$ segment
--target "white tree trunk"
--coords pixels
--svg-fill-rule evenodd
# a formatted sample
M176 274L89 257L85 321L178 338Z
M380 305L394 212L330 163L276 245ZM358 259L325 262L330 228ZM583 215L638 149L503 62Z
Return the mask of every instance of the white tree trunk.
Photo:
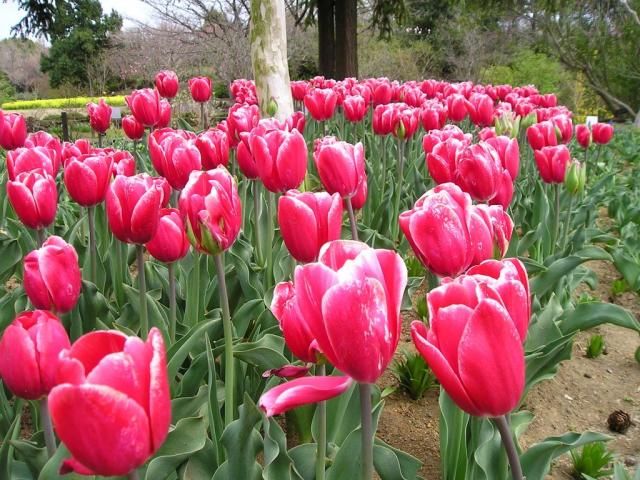
M287 55L286 21L284 0L251 0L251 18L250 22L251 56L254 76L260 109L263 116L274 116L279 120L283 120L293 113L293 102L291 94Z
M635 116L634 122L634 126L640 128L640 111L639 109Z

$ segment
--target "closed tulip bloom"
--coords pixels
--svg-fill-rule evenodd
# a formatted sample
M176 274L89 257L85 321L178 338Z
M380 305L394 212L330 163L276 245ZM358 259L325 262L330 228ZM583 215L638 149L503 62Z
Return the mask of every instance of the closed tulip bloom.
M107 104L103 98L101 98L98 104L92 103L87 103L87 111L91 128L99 134L104 134L110 126L111 120L112 108Z
M324 121L330 119L334 114L338 99L337 93L332 88L316 88L309 91L304 98L304 104L310 115L317 121Z
M359 210L363 208L366 203L368 196L368 187L366 175L357 190L355 194L351 199L352 208L355 210ZM344 209L348 208L346 204L346 198L343 202Z
M401 104L395 104L395 114L393 118L394 121L392 130L392 134L397 138L404 140L411 138L415 133L419 126L419 115L420 111L418 109L411 107L406 107Z
M456 183L473 198L479 201L487 201L491 199L496 195L501 182L501 176L503 169L500 159L496 151L491 145L481 142L481 143L469 146L462 151L457 158L456 175Z
M342 376L310 376L296 379L286 382L271 389L260 397L258 404L268 417L282 414L290 410L303 405L316 403L336 397L348 390L354 382L350 377Z
M85 475L123 476L144 464L161 446L167 435L171 419L171 407L165 347L161 332L153 327L145 343L137 337L129 337L115 330L91 332L79 338L71 347L60 354L58 379L59 383L49 394L49 408L56 433L72 455L61 464L60 473L74 472Z
M426 155L427 168L431 177L438 184L449 182L454 182L456 177L456 172L457 158L464 149L466 148L467 144L455 138L450 138L435 145L431 152Z
M156 74L155 79L155 86L159 93L161 97L168 99L173 99L177 95L179 88L179 80L175 72L168 70L162 70Z
M73 157L77 157L81 155L92 153L93 149L89 141L85 139L79 139L72 143L70 142L64 142L62 146L62 156L61 156L63 165L65 165L68 160Z
M576 140L583 149L588 149L592 142L592 135L588 125L584 124L580 124L575 126L575 132Z
M208 102L211 98L212 94L212 83L210 78L202 76L191 78L188 82L189 90L194 101L200 103L204 103Z
M494 136L484 141L493 147L498 154L503 168L507 170L512 180L515 181L518 175L520 163L520 154L518 140L515 138L510 138L506 136Z
M145 126L141 123L132 115L126 115L122 120L122 128L125 134L129 139L134 140L139 140L144 136Z
M468 226L471 237L474 254L471 264L476 265L486 260L494 258L501 259L507 251L513 230L513 222L511 218L505 211L502 206L496 205L490 206L482 204L471 207Z
M7 152L6 161L7 159L7 171L10 180L14 180L22 173L27 173L36 170L41 169L49 175L56 178L60 165L58 156L54 151L45 147L34 147L32 148L20 148Z
M58 198L55 179L42 169L37 169L19 174L16 179L7 181L7 196L14 210L22 223L29 228L36 229L46 228L54 222L56 214Z
M375 107L372 116L372 130L377 135L388 135L394 132L397 122L397 110L394 106L394 104L382 104Z
M213 128L201 133L196 140L196 145L201 155L202 167L207 170L215 168L220 165L227 166L229 161L229 140L226 132L217 128Z
M64 182L70 197L78 204L85 207L95 206L103 201L113 173L113 160L111 156L107 155L93 155L89 154L71 158L67 163L64 170Z
M516 258L502 261L488 261L472 269L465 275L446 283L427 294L430 324L430 329L422 322L414 321L410 327L414 343L431 368L445 390L458 406L470 415L495 417L507 414L517 406L523 393L525 381L524 342L530 317L529 285L524 267Z
M160 102L160 106L158 122L155 127L160 129L169 127L171 123L172 108L170 103L167 100L163 99Z
M382 78L378 79L372 79L369 84L372 94L372 101L374 106L391 103L393 94L393 89L390 82L387 78Z
M359 122L363 120L367 112L367 105L363 97L359 96L355 96L349 95L344 100L342 105L345 119L350 122Z
M442 130L433 130L424 136L422 144L425 155L431 153L434 147L438 144L445 141L450 138L454 138L459 140L469 146L473 137L469 134L466 134L458 127L454 125L446 125Z
M152 163L158 174L166 178L173 189L180 190L185 186L189 178L190 173L195 170L200 170L202 167L200 152L196 146L195 138L186 139L184 135L179 132L168 131L165 129L155 131L149 135L149 152Z
M249 141L251 135L247 132L243 132L241 135L241 141L237 146L237 152L236 154L238 166L243 175L248 179L256 179L259 175L257 165L254 157L251 151L251 147Z
M242 207L234 179L224 167L220 166L208 171L193 171L187 184L180 194L179 205L180 212L186 220L188 238L196 249L202 252L215 255L230 248L237 238L242 224Z
M50 310L60 313L65 313L73 309L79 297L81 289L81 274L78 262L78 256L74 248L59 237L51 236L43 243L42 247L27 254L24 259L24 271L23 284L25 291L31 302L37 309Z
M188 251L189 245L189 241L186 235L184 223L182 217L177 209L169 208L165 208L160 210L158 225L155 235L145 246L151 255L158 260L167 263L172 263L184 257Z
M2 120L2 126L0 126L0 146L6 150L13 150L17 148L23 147L27 136L27 128L25 119L22 115L14 113L9 114L5 113L0 120Z
M321 247L329 241L340 239L343 209L342 200L338 194L329 195L325 192L299 192L295 190L290 190L284 195L280 197L278 204L278 221L284 242L290 254L298 261L307 263L316 260Z
M446 122L448 111L446 107L437 101L428 101L422 108L420 112L420 120L425 131L435 130L443 128Z
M483 127L494 125L494 102L489 95L478 93L472 94L467 103L467 109L471 120L476 126Z
M113 161L112 166L112 174L115 178L116 175L132 176L136 174L136 164L135 159L131 153L127 151L118 150L110 154L109 155Z
M55 159L54 161L56 165L60 166L62 157L62 144L58 138L44 131L38 131L28 135L24 144L25 148L31 149L37 147L43 147L51 151L50 156Z
M499 205L507 210L512 201L514 192L514 181L511 177L508 171L506 169L502 171L500 180L498 181L498 185L496 195L487 202L491 205Z
M146 174L139 174L129 177L118 175L108 188L106 198L106 210L109 227L114 235L122 242L136 244L144 244L150 241L156 232L159 216L159 210L168 195L163 189L162 185L153 178Z
M467 103L467 99L463 95L459 94L453 94L448 97L447 98L448 116L452 121L456 122L460 122L467 116L468 112Z
M302 182L306 174L307 164L307 147L303 136L296 130L289 132L277 129L269 130L259 125L250 132L249 141L251 152L255 160L259 176L266 188L272 192L283 192L287 190L297 188Z
M614 133L613 125L602 123L597 123L592 126L592 134L593 140L596 144L603 145L609 143L613 137Z
M67 334L59 319L49 311L37 310L22 313L5 329L0 342L0 377L9 390L18 397L30 400L35 400L47 395L56 384L56 375L58 368L58 355L63 350L69 348L70 342Z
M551 121L554 125L559 133L561 142L564 143L568 143L572 139L573 133L573 124L570 115L562 114L551 117Z
M314 154L314 159L322 184L329 193L339 193L343 198L352 197L356 194L360 185L366 177L364 153L364 149L361 143L353 145L343 141L338 141L333 137L326 137L318 141L317 139Z
M234 104L229 110L227 119L227 123L230 146L235 147L241 140L241 134L245 132L248 133L257 125L260 118L260 113L258 105L252 105Z
M570 153L568 149L565 145L545 147L540 150L534 151L535 160L542 179L546 183L563 183L566 175L567 168L570 162Z
M287 131L291 131L294 129L298 130L302 134L304 134L306 123L306 118L304 112L300 111L294 111L290 116L285 119L283 124L282 129Z
M527 138L530 145L533 150L539 150L548 146L556 146L558 142L555 126L551 121L542 121L527 128Z
M300 102L304 100L304 98L308 90L308 82L304 81L291 81L290 84L293 99Z
M147 88L145 89L135 90L130 95L125 97L126 102L131 112L138 122L147 127L154 127L158 122L160 118L160 96L157 90Z

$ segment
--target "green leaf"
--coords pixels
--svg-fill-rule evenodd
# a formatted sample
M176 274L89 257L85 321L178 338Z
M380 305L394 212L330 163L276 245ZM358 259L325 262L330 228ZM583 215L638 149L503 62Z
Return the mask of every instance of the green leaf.
M31 441L21 440L14 440L10 443L25 461L30 471L37 475L42 470L48 459L47 452L45 447L40 447L35 443Z
M283 337L270 334L262 336L257 342L251 342L241 343L234 345L233 353L235 357L258 368L263 371L280 367L288 363L288 361L282 353L284 349L284 341Z
M440 443L441 461L443 476L443 480L465 480L467 469L467 449L466 432L470 417L458 407L455 404L442 388L439 399L440 413Z
M208 480L212 478L215 473L216 465L211 460L215 453L215 449L211 441L208 437L205 441L205 447L189 457L182 475L182 480Z
M287 450L286 437L284 432L280 426L273 417L263 419L264 429L264 471L263 478L266 480L284 480L288 479L303 480L303 477L296 471L294 463Z
M20 424L22 415L22 414L18 412L6 434L0 447L0 477L9 479L11 477L13 448L11 440L14 440L17 436L20 430ZM19 412L21 411L21 401L16 410Z
M50 458L38 476L38 480L90 480L96 478L93 476L84 476L73 473L69 474L61 475L58 473L61 464L63 460L71 457L71 455L64 445L65 444L60 444L54 456Z
M388 445L381 440L376 439L374 446L374 465L377 472L382 480L412 480L416 478L422 464L419 460L405 452L394 448Z
M559 326L564 334L574 333L581 330L586 330L602 324L607 323L630 329L640 333L640 322L627 310L617 305L609 303L592 302L578 304L574 310L566 314L560 323Z
M169 378L173 380L176 376L180 367L191 351L199 344L203 343L206 334L213 338L220 338L222 335L222 322L220 318L201 323L195 326L183 337L169 348L167 353L168 363Z

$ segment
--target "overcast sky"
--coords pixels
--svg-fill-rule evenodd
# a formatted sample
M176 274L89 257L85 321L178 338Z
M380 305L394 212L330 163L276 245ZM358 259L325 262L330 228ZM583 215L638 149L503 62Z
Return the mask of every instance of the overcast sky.
M135 21L148 21L152 14L150 8L139 0L101 0L104 12L109 12L113 9L119 12L124 19L124 28L135 26ZM6 38L10 36L10 28L14 25L24 16L24 13L18 9L17 4L10 0L6 4L4 0L0 0L0 39Z

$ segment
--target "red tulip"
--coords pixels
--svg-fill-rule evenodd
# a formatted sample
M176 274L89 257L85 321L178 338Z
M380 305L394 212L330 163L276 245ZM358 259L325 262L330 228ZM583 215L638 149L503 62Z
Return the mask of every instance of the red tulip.
M145 89L135 90L129 96L125 97L126 102L133 115L137 121L146 127L153 127L159 122L161 110L160 103L160 96L157 90L147 88Z
M0 126L0 146L6 150L13 150L20 147L23 147L27 136L27 129L26 122L23 116L15 113L9 114L5 113L1 119L2 121L2 126Z
M527 130L527 138L530 145L533 150L539 150L548 146L556 146L558 142L555 125L549 121L544 121L530 126Z
M304 262L315 261L322 246L329 241L340 239L342 220L342 200L338 194L329 195L325 192L306 192L302 193L295 190L290 190L284 195L280 197L278 205L278 221L282 237L289 252L297 261Z
M40 229L45 228L54 222L57 208L57 191L55 179L42 169L38 169L19 174L16 179L7 181L7 196L20 221L26 226L33 229Z
M255 84L252 80L242 79L235 79L231 84L230 88L230 92L233 98L236 103L256 104L258 103L256 90L255 88Z
M592 131L593 141L597 144L603 145L609 143L613 137L614 131L613 126L609 124L601 123L597 123L592 126Z
M68 335L57 317L49 312L41 310L20 313L5 330L0 341L0 377L9 390L19 397L31 400L37 399L47 395L56 384L56 375L58 368L58 354L70 346Z
M158 122L155 127L161 129L169 127L171 123L172 108L170 103L167 100L163 99L160 102L160 106Z
M420 112L420 120L425 131L435 130L443 128L446 122L448 111L446 107L439 102L433 100L424 104Z
M338 96L334 90L330 88L316 88L309 91L304 98L304 104L310 115L317 121L324 121L329 119L333 116L338 100Z
M326 190L330 193L339 193L343 198L352 197L356 194L360 185L366 177L365 167L364 150L361 143L353 145L343 141L338 141L333 137L327 137L316 141L314 159L320 178Z
M468 102L464 96L459 94L453 94L448 97L447 98L448 116L452 121L456 122L460 122L467 116L468 112L467 104Z
M185 186L189 178L191 172L202 168L200 152L196 146L196 142L193 136L177 131L172 131L168 129L161 129L153 131L149 136L149 153L152 163L158 174L166 178L173 189L180 190Z
M161 97L169 99L173 99L177 95L179 88L179 80L175 72L168 70L162 70L156 74L155 79L155 86L159 93Z
M578 143L583 149L588 149L592 142L592 135L588 125L584 124L580 124L575 126L575 133L576 139Z
M466 104L468 113L472 123L477 126L484 127L493 125L494 121L494 102L488 95L479 93L473 93Z
M340 376L313 376L295 379L284 383L271 389L260 397L259 404L260 408L264 410L267 416L279 415L299 406L324 401L338 396L348 390L354 381L350 377Z
M267 189L272 192L281 192L298 187L305 178L307 166L307 147L303 136L296 130L289 132L277 129L269 130L260 124L252 130L249 136L249 144L257 169L260 178Z
M308 90L308 83L305 81L291 81L290 84L293 99L297 101L303 101L306 94Z
M551 120L560 136L560 140L564 143L569 143L573 135L573 124L570 116L565 114L552 116Z
M180 194L179 205L180 212L186 220L188 236L191 242L199 251L215 255L230 248L238 236L242 222L242 207L234 179L224 167L220 166L208 171L195 171L191 173L189 181Z
M350 96L345 97L342 105L345 119L350 122L359 122L363 120L367 112L367 105L363 97L359 96Z
M545 147L540 150L534 151L535 160L542 179L546 183L563 183L566 175L567 168L570 162L570 153L568 149L564 144L557 146L553 146Z
M55 152L45 147L34 147L32 148L20 148L7 152L6 158L7 162L7 171L10 180L14 180L22 173L26 173L40 169L55 178L57 175L60 165L59 158Z
M229 110L227 119L228 133L231 147L236 147L241 140L241 134L244 132L248 133L257 125L260 118L260 113L258 105L250 105L234 104Z
M112 173L114 177L117 175L131 176L135 175L136 169L136 164L135 159L131 153L127 151L121 151L119 150L114 152L109 155L113 161Z
M473 207L469 210L468 226L472 241L473 255L471 262L472 265L481 263L482 261L496 257L501 259L507 251L513 230L513 222L509 215L504 211L503 207L497 205L491 206L481 204Z
M81 274L78 262L78 256L74 248L59 237L51 236L45 241L40 249L34 250L24 257L24 273L23 284L25 291L31 302L37 309L50 310L60 313L65 313L73 309L79 297L81 289Z
M159 261L167 263L172 263L182 258L187 254L189 247L189 241L186 236L184 223L179 211L172 208L165 208L160 210L158 225L156 232L152 239L145 245L150 254Z
M308 324L304 321L295 298L295 288L292 282L281 282L274 288L271 310L273 314L278 321L287 346L296 357L307 363L315 363L317 360L317 345L315 344L313 335Z
M81 155L92 153L93 149L89 141L85 139L79 139L72 143L70 142L64 142L62 146L62 153L61 157L63 165L64 166L69 159L73 157L77 157Z
M157 228L160 208L169 194L163 190L162 183L144 173L129 177L117 175L107 191L106 200L106 210L109 226L113 234L122 242L138 244L145 244L153 238Z
M226 132L218 128L213 128L201 133L196 140L196 146L201 153L202 167L207 170L215 168L220 165L227 166L229 161L229 140Z
M64 182L70 197L78 204L85 207L95 206L103 201L113 173L113 160L111 156L105 155L93 155L89 154L71 158L64 167Z
M100 134L104 134L108 129L110 127L112 110L111 106L105 103L105 99L101 98L98 104L92 103L88 103L86 107L89 118L90 125L93 130Z
M191 95L194 101L200 103L204 103L208 102L211 98L212 94L212 83L210 77L194 77L189 80L188 84Z
M506 210L512 202L514 191L514 181L511 177L508 171L506 169L502 171L501 179L498 182L498 186L497 191L495 196L488 201L488 205L497 205L501 206Z
M411 138L415 133L419 126L419 115L420 111L416 108L403 106L405 104L393 104L394 106L395 113L393 117L393 123L392 134L397 138L404 140Z
M457 158L466 147L466 143L452 137L435 145L430 153L427 153L426 158L427 167L430 175L437 184L455 181L456 173Z
M153 327L146 342L136 337L129 337L115 330L91 332L79 338L71 347L60 354L59 384L49 394L49 406L54 427L56 432L73 457L63 461L60 470L63 474L73 471L83 475L124 476L146 462L161 446L167 435L171 419L171 408L165 346L160 330Z
M481 142L481 143L469 146L462 151L457 158L456 175L456 183L473 198L479 201L487 201L491 199L496 195L501 182L501 176L503 169L499 156L495 149L487 143Z
M496 417L507 414L516 407L523 393L525 381L524 343L530 316L530 302L528 282L523 265L516 258L502 261L488 261L470 270L468 274L451 281L431 291L427 296L430 324L430 328L418 320L412 323L411 330L414 343L429 365L445 390L458 406L471 415Z
M377 135L388 135L392 133L397 123L397 111L393 104L382 104L376 106L373 111L372 120L372 130Z
M455 138L465 143L465 146L470 145L472 138L471 134L466 134L458 127L454 125L446 125L442 130L433 130L424 136L422 144L424 152L427 155L432 152L433 148L439 143L443 142L450 138Z
M55 159L55 164L59 166L61 162L62 154L62 146L58 138L44 131L38 131L28 135L24 143L25 148L43 147L46 148L52 152L50 156Z
M502 167L508 171L510 177L514 182L517 177L519 171L520 161L520 154L518 140L515 138L510 138L506 136L495 136L487 139L485 142L493 147L499 155Z
M134 140L139 140L144 136L145 126L139 122L133 115L126 115L122 120L122 128L125 134L129 139Z
M368 82L372 92L372 101L375 106L389 103L392 101L393 91L391 84L387 78L381 78L379 79L372 79Z

